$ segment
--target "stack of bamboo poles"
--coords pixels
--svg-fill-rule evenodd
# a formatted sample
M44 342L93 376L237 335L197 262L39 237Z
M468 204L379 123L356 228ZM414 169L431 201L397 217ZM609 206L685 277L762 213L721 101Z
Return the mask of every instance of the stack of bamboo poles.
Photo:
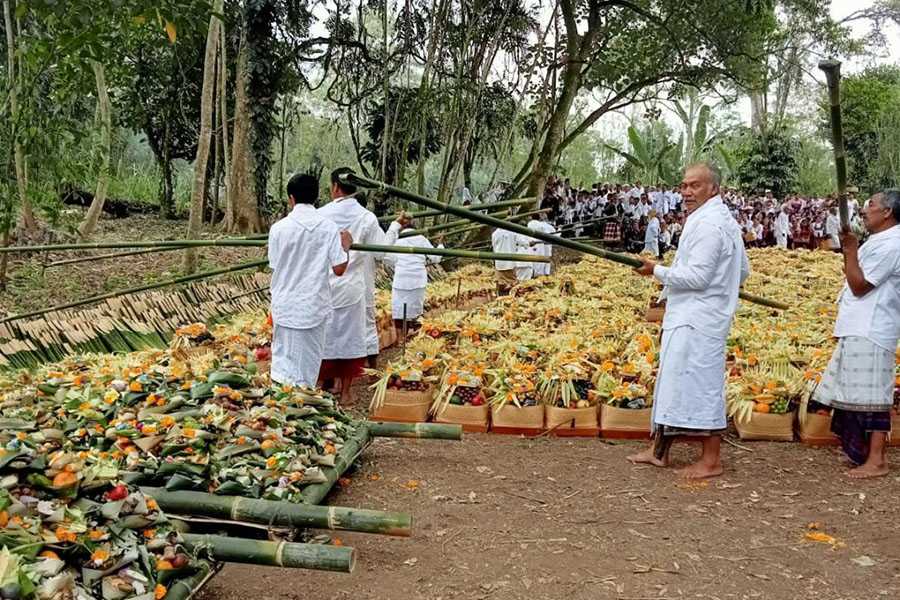
M264 309L269 305L268 288L270 276L264 272L242 274L211 282L195 282L181 288L145 292L139 295L127 295L108 298L91 308L61 310L29 319L0 323L0 367L31 368L42 363L57 361L71 354L94 352L127 352L165 346L176 329L187 323L216 321L230 315Z

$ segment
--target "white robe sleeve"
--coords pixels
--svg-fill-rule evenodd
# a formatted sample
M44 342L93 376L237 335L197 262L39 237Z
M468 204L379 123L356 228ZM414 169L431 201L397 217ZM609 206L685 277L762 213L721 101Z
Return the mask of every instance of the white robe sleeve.
M654 276L670 289L701 290L706 289L710 284L715 274L725 242L723 233L716 226L708 227L700 226L693 232L689 241L690 246L689 259L682 263L677 263L670 267L656 265L654 269Z

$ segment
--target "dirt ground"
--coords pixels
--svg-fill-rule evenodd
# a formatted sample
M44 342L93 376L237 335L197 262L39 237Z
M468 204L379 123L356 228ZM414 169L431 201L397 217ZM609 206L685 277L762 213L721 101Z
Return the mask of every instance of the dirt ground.
M807 448L797 443L739 443L743 448L725 444L726 474L718 480L691 484L679 481L671 471L629 464L624 458L641 443L565 438L528 439L490 434L468 434L462 442L378 439L367 451L346 485L335 491L327 501L334 505L411 512L415 534L409 539L338 533L341 542L358 550L357 569L350 575L236 565L226 567L201 594L201 600L252 598L256 600L396 599L663 600L667 598L868 600L900 598L900 524L896 513L900 471L879 480L858 483L847 478L839 450ZM683 464L699 450L686 445L673 454ZM834 543L806 540L806 533L822 533L834 537Z

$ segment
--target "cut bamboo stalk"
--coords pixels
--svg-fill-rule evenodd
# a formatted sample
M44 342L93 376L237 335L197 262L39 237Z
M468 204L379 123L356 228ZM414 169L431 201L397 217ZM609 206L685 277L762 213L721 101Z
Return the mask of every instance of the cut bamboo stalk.
M449 231L444 234L446 236L452 236L482 229L487 226L482 224L477 224L468 226L455 230ZM508 222L514 222L536 214L547 212L551 209L538 209L540 210L531 211L515 215L507 219ZM458 223L463 221L457 221Z
M232 496L220 496L201 492L185 491L168 491L162 488L142 488L143 492L154 499L165 512L173 514L190 515L287 527L310 528L351 531L402 537L411 536L412 520L410 514L329 506L309 505Z
M37 316L90 304L107 299L134 293L141 292L198 280L248 269L261 267L268 264L268 259L248 262L225 268L207 271L142 286L115 291L91 297L77 301L40 310L15 315L0 319L0 323L4 323Z
M353 571L355 564L355 550L349 547L301 543L264 541L215 535L183 533L181 536L188 551L203 550L212 559L217 561L291 568L299 568L349 573Z
M491 203L474 204L467 207L470 210L476 211L518 206L535 203L536 198L523 198L497 202ZM427 210L407 213L407 216L414 218L423 218L445 214L445 210ZM396 219L396 215L379 217L379 222L384 223L392 222Z
M462 426L451 424L422 423L369 422L367 426L372 437L388 437L422 439L462 440Z
M302 504L320 504L340 477L355 461L371 441L371 435L367 427L361 426L354 435L350 436L335 457L335 467L323 470L326 478L325 482L317 484L312 484L304 488L302 494Z
M199 591L217 572L207 561L201 561L196 572L188 577L174 581L168 588L164 600L187 600Z
M182 249L190 247L205 247L210 246L233 247L261 247L267 244L266 239L226 238L221 239L203 240L168 240L117 242L80 243L0 247L0 253L29 253L48 251L82 250L129 248L173 248Z
M446 207L446 212L472 221L522 234L535 239L592 255L624 265L635 268L642 266L642 261L636 257L624 254L608 251L592 245L528 229L524 226L470 211L462 207L441 203L430 199L360 175L349 173L341 176L347 181L361 187L374 188L421 205L437 209ZM787 304L746 293L740 291L740 297L746 301L777 309L789 309Z
M411 237L417 235L432 235L438 232L471 223L470 219L460 219L419 229L408 229L401 232L398 237L402 238ZM505 210L493 213L489 213L489 216L499 218L509 213Z
M186 246L175 246L171 247L159 247L119 253L114 253L90 256L64 260L47 263L43 268L48 268L96 261L108 259L112 259L154 253L179 250L184 249Z
M407 254L415 254L464 258L469 258L481 260L502 260L528 262L551 262L548 257L525 254L493 253L442 248L428 248L397 246L363 245L355 244L350 247L354 250L382 253Z

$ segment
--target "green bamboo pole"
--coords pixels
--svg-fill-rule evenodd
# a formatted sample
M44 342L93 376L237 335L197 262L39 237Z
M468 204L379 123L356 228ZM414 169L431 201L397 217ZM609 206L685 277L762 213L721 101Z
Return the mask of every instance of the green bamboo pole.
M445 248L429 248L396 246L362 245L353 244L350 249L370 252L400 254L413 254L467 258L482 260L501 260L531 262L549 262L550 258L526 254L480 252Z
M844 145L840 99L840 72L841 62L834 60L822 60L818 66L825 73L829 96L831 131L838 189L839 213L842 230L849 230L849 211L847 199L847 179L846 156Z
M535 202L536 198L521 198L512 200L490 203L475 204L467 207L470 210L476 211L518 206L533 203ZM426 210L425 211L409 212L405 214L412 218L423 218L445 214L445 210ZM388 223L394 221L397 217L396 215L379 217L379 223Z
M307 485L302 492L302 504L320 504L340 477L355 461L372 439L368 427L363 425L359 427L356 433L348 438L340 451L335 458L335 467L323 469L326 481L322 483Z
M195 573L185 578L174 581L168 588L163 600L188 600L202 588L216 572L208 561L200 561L199 567Z
M462 429L460 425L430 423L404 423L382 422L369 422L367 426L371 435L375 437L388 437L422 439L462 440Z
M402 238L411 237L417 235L433 235L434 233L460 226L472 222L467 219L460 219L419 229L407 229L400 232L399 237ZM493 213L489 213L490 216L499 218L509 213L505 210Z
M447 232L443 235L447 236L451 236L478 230L482 229L487 226L480 224L475 224L455 230ZM509 222L514 222L533 215L547 212L551 209L538 209L540 210L531 211L511 216L506 220ZM462 221L457 221L458 223Z
M48 268L110 259L139 255L162 252L181 250L186 246L174 246L172 247L159 247L126 252L97 255L57 261L43 265L44 268Z
M233 496L220 496L202 492L186 491L168 491L163 488L141 488L144 493L155 500L162 510L170 514L190 515L244 522L258 523L277 526L351 531L402 537L411 536L412 520L410 514L330 506L308 505Z
M383 183L373 179L350 173L342 176L347 180L362 187L376 188L385 193L389 193L421 205L435 208L446 207L446 211L457 216L490 226L516 232L547 243L565 247L634 268L642 266L642 260L629 255L608 251L592 245L528 229L527 227L485 215L471 212L462 207L441 203L419 195ZM776 309L787 309L788 305L740 291L740 297L747 301Z
M135 248L166 248L181 249L195 247L217 246L224 247L258 247L267 245L266 239L226 238L209 240L167 240L145 241L117 242L80 243L24 246L13 246L0 248L0 253L31 253L47 251L80 250Z
M355 565L355 550L349 547L302 543L265 541L214 535L184 533L180 534L188 551L203 550L212 559L217 561L291 568L299 568L351 573Z
M268 265L268 259L248 262L225 268L206 271L159 282L93 296L85 299L44 309L9 316L0 320L0 324L32 317L94 303L111 298L189 282L243 270L261 267Z

